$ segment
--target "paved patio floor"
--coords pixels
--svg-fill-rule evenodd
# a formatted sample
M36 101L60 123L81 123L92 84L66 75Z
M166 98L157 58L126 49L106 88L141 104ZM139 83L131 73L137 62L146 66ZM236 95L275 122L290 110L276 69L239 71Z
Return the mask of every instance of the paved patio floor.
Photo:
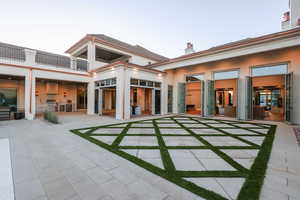
M18 121L0 122L0 138L10 138L15 196L17 200L27 199L31 200L54 199L84 199L88 200L129 199L153 199L157 200L186 199L203 199L198 196L152 173L145 169L90 142L68 131L72 129L96 126L121 122L108 117L74 115L60 117L63 123L59 125L53 125L41 120L28 121L24 120ZM281 123L277 123L277 131L264 185L261 194L261 199L296 200L300 198L300 160L299 156L300 150L291 127ZM195 149L191 157L191 152L179 152L175 149L169 152L174 157L176 167L183 170L192 170L193 165L187 165L181 160L187 160L205 169L217 167L221 169L227 169L233 166L225 164L211 152L202 153ZM241 180L230 182L232 190L226 188L229 183L226 179L203 179L201 183L191 178L191 180L224 195L227 199L235 199L234 193L237 186L241 184ZM159 155L157 151L145 151L132 149L128 153L138 156L158 167L164 166L156 160ZM121 145L128 146L138 144L144 146L153 146L154 141L150 131L147 139L142 141L139 137L121 141ZM173 138L165 141L169 145L194 145L195 140L190 140L188 135L185 139ZM253 152L249 151L247 155L233 155L246 168ZM227 140L211 140L215 145L235 142L237 141ZM169 125L163 128L163 134L168 134ZM178 129L176 135L186 134ZM227 151L228 155L237 153ZM145 130L144 126L137 129ZM137 134L134 131L127 134ZM107 137L107 143L112 142ZM252 143L261 142L253 140ZM198 127L192 127L195 131Z

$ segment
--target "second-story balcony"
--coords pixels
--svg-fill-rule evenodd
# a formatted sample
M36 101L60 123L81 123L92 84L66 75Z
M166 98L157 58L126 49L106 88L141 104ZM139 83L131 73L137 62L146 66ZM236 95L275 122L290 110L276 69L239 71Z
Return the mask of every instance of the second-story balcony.
M36 50L28 49L21 47L4 43L0 43L0 63L6 64L29 65L33 65L37 67L45 68L50 67L61 68L73 70L78 71L88 71L88 61L84 59L80 58L73 58L66 56Z

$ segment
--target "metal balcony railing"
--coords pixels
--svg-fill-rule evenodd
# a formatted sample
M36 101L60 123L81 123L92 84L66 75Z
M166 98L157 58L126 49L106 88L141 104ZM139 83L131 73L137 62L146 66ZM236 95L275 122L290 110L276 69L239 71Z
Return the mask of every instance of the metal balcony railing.
M13 45L3 44L5 43L0 43L0 58L1 60L10 61L19 61L24 62L26 58L25 53L23 48L14 46Z
M88 69L88 61L81 59L77 58L71 61L71 57L55 54L54 54L42 51L34 50L30 49L31 51L36 52L35 57L36 58L27 58L27 55L28 56L32 56L26 54L26 48L12 45L0 42L0 63L11 64L15 64L15 63L19 64L20 62L24 62L28 59L32 61L34 59L36 63L42 65L43 67L50 66L61 68L70 69L80 71L87 71Z
M76 67L78 71L87 71L88 69L88 62L86 60L78 59L76 61Z
M50 65L57 67L70 68L71 68L71 61L69 57L65 56L57 55L44 52L37 51L35 59L36 63Z

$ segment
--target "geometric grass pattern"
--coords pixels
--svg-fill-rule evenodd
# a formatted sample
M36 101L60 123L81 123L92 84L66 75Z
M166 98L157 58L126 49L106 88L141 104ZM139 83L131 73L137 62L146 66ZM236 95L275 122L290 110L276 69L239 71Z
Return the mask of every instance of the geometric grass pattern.
M276 129L275 125L252 123L237 121L222 120L185 116L174 116L138 121L70 130L74 133L105 149L122 157L176 184L205 199L211 200L226 199L259 199L259 197L273 142Z

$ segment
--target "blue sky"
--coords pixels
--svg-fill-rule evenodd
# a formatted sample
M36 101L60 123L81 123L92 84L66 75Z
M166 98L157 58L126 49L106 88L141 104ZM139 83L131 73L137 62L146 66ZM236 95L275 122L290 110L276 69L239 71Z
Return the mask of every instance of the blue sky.
M280 22L283 13L288 10L288 0L253 0L249 1L237 0L184 0L163 0L128 0L124 1L118 0L53 0L49 1L43 0L28 0L24 1L10 0L0 0L1 6L0 19L0 41L61 54L73 44L88 33L102 33L132 44L138 44L158 53L171 58L182 55L187 42L192 42L196 51L206 49L216 45L247 38L280 31Z

